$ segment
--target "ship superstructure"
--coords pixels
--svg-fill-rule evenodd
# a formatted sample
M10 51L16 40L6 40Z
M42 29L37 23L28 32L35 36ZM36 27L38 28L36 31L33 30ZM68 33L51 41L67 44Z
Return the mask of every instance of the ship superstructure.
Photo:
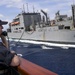
M42 10L41 9L42 13L46 16L43 16L43 18L41 18L41 14L39 13L34 13L36 12L32 13L28 13L30 12L26 13L24 12L22 13L17 15L15 19L13 19L13 20L9 25L9 30L8 28L9 33L8 34L9 38L13 38L18 39L21 37L21 39L29 40L44 41L53 42L64 43L75 44L75 5L72 5L72 15L73 16L69 17L66 15L60 15L60 14L59 10L55 15L55 20L49 20L47 13Z

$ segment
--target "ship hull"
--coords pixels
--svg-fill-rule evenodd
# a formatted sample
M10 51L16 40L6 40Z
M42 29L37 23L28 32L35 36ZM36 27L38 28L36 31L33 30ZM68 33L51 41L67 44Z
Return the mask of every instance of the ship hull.
M25 32L25 30L23 33L23 31L20 33L8 33L9 38L16 39L17 39L20 40L18 39L25 40L32 40L41 41L45 41L55 43L62 43L71 44L75 44L75 30L65 30L67 29L59 30L52 30L54 31L50 30L49 26L48 28L39 29L35 31L31 31L27 32L29 31Z

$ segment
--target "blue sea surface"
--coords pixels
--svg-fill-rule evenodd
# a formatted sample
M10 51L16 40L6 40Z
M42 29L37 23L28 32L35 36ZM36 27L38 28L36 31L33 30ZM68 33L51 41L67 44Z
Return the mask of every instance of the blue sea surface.
M71 47L67 49L61 48L62 47L48 46L40 44L32 44L28 43L18 42L11 41L10 44L10 49L15 51L18 55L22 56L23 58L28 60L45 68L58 74L59 75L75 75L75 48L71 48Z

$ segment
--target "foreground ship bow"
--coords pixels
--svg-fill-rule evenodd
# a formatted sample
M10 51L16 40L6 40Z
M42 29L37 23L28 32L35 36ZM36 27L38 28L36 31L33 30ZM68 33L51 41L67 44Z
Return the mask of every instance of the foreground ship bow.
M25 59L21 58L19 59L21 59L21 63L19 67L18 65L18 72L22 75L59 75L49 70L42 67L31 62Z
M75 44L75 5L72 5L72 17L68 17L67 15L60 15L59 11L55 14L56 16L55 15L55 20L51 20L51 22L49 19L47 13L42 10L41 11L44 15L42 18L41 20L41 16L40 13L35 12L31 13L27 12L29 13L22 12L22 13L17 15L9 25L8 34L9 38L15 39L28 40L44 41L58 43L74 44Z

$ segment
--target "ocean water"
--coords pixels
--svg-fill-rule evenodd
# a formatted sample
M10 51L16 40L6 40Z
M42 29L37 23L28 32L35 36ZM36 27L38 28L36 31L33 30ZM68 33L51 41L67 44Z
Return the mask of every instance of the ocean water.
M14 50L17 54L23 58L28 60L45 68L50 70L51 71L52 71L58 74L59 75L75 75L75 48L71 47L63 47L53 46L49 46L41 44L34 44L21 42L17 42L11 41L10 44L10 50Z

